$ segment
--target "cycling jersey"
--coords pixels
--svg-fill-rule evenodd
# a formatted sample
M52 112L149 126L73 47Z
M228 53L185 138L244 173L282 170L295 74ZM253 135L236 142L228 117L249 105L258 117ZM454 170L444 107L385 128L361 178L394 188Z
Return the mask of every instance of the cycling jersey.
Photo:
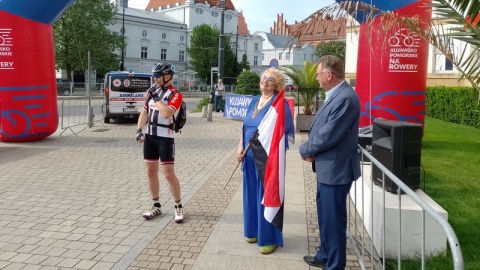
M159 126L158 124L165 125L170 125L173 121L173 116L167 119L163 118L155 104L154 100L149 96L145 100L144 107L148 113L148 119L146 135L147 134L160 137L165 137L174 138L175 131L170 129L166 127ZM182 95L174 86L170 86L162 89L158 87L156 90L160 98L160 102L162 102L177 111L180 107L182 103ZM168 97L172 95L168 101L164 100L164 98Z

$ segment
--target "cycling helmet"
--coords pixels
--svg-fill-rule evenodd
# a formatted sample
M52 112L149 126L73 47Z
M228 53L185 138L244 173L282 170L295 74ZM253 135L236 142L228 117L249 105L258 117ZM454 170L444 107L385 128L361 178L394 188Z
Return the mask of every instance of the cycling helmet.
M175 71L175 67L172 64L168 63L156 63L152 69L152 73L158 73L164 75L168 74L173 75Z

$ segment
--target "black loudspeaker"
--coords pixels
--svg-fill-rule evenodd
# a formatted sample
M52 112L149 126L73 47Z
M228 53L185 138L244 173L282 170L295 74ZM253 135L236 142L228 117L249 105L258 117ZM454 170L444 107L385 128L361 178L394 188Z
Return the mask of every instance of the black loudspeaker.
M377 119L373 124L372 147L372 154L377 160L402 181L406 185L413 190L419 189L420 185L421 146L421 142L423 134L422 124L393 121L381 119ZM382 186L382 171L372 163L372 178L375 184ZM398 187L390 178L385 175L385 189L390 192L397 194Z
M369 154L372 154L372 136L373 126L371 125L359 129L358 140L359 138L358 144L363 148L368 151ZM363 158L363 162L371 162L368 158L364 156ZM362 160L362 154L363 153L359 152L359 158L361 162Z

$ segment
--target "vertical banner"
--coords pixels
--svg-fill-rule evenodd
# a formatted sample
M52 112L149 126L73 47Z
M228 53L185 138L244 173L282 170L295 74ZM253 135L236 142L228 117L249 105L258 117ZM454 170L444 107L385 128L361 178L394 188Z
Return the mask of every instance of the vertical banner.
M383 118L389 120L403 121L423 124L425 116L425 98L429 44L418 36L410 32L404 27L399 27L386 32L382 31L382 23L380 17L376 17L372 22L362 23L360 29L356 84L356 90L359 95L361 103L361 112L360 127L370 126L376 118ZM409 16L417 16L423 21L428 23L431 19L431 10L425 6L430 0L422 0L418 1L406 0L389 1L377 0L372 4L383 10L392 10L397 14Z
M57 97L55 74L54 49L52 24L74 0L0 0L0 100L2 100L1 117L0 121L2 125L0 140L8 142L23 142L43 139L52 134L56 131L58 124Z

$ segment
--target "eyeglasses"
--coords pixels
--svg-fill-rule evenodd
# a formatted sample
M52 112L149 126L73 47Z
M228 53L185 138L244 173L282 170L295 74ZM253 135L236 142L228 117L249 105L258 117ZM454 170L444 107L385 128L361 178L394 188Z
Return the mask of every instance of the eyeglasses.
M263 74L260 78L262 79L260 80L265 80L269 82L274 82L274 78L272 77L268 77L264 75Z
M333 72L326 70L325 71L316 73L316 76L320 75L318 74L323 74L329 72L333 74L335 74Z

